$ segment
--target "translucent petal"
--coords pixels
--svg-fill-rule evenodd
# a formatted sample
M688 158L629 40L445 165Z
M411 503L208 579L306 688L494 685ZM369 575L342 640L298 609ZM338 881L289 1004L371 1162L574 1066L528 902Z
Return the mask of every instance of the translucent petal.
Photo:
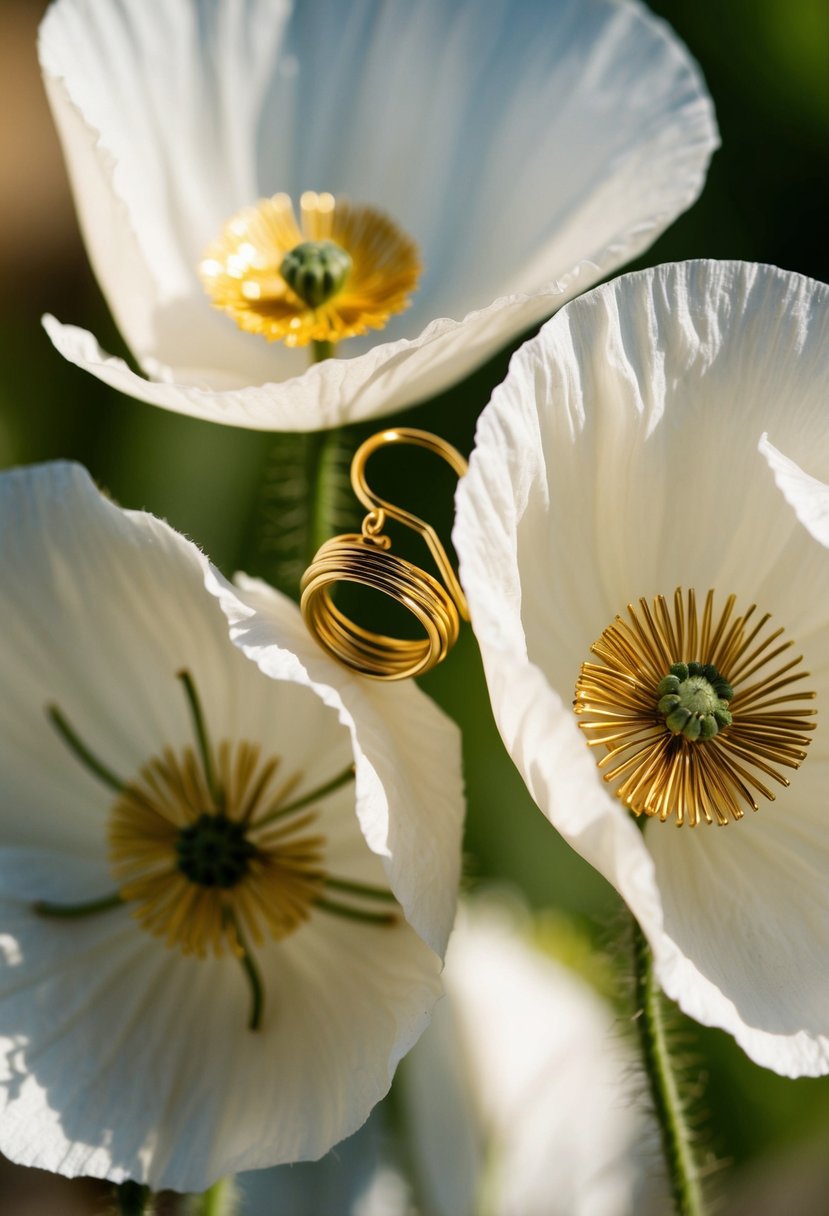
M751 1055L783 1072L824 1070L828 1066L806 995L802 1023L779 1034L779 1009L770 1001L765 1020L743 996L733 968L718 965L713 986L702 977L702 961L723 935L710 934L674 900L670 867L686 867L689 855L718 856L732 836L757 836L756 860L744 866L744 887L763 891L760 822L810 823L814 849L829 852L829 833L811 822L810 779L827 753L821 705L829 698L829 569L817 515L792 486L792 461L813 489L829 477L829 444L825 424L825 386L829 377L829 289L770 267L703 262L661 267L619 279L566 306L514 359L508 377L481 418L469 474L459 487L456 543L497 720L508 749L538 803L566 838L619 889L649 934L665 984L689 1013L733 1032ZM702 834L704 845L686 829L668 845L673 829L651 824L646 843L659 843L657 872L620 804L608 794L570 708L579 666L604 628L638 596L670 595L677 586L737 594L740 605L770 612L803 653L819 710L813 751L775 804L765 803L755 819ZM804 953L816 949L818 894L796 884L794 863L780 870L775 897L798 902L804 922ZM769 937L754 990L769 992L780 944ZM759 443L765 431L788 457L785 469ZM704 879L696 872L678 885L696 884L694 900L703 899ZM759 1045L764 1035L777 1035L776 1055ZM812 991L801 952L804 994Z
M320 654L313 681L298 657L283 649L268 678L229 641L226 614L204 583L218 578L195 546L149 515L122 511L101 496L79 466L54 464L0 474L0 558L4 567L0 762L4 778L0 887L4 908L0 986L0 1027L5 1063L2 1151L21 1162L63 1173L145 1178L155 1186L200 1191L223 1173L320 1155L361 1124L388 1087L397 1061L421 1031L439 991L439 960L404 917L445 939L454 907L462 807L458 735L414 690L398 703L334 694L329 661ZM248 1031L251 991L237 958L188 958L140 929L124 907L70 920L35 915L35 900L75 903L108 895L115 886L107 860L106 829L115 791L93 774L49 723L43 707L55 702L87 748L118 777L130 778L153 754L194 744L191 714L177 673L184 668L193 678L212 742L246 740L279 759L300 800L357 762L357 781L311 803L325 841L326 870L335 878L383 886L387 869L396 879L404 910L393 926L359 923L317 909L290 938L255 950L265 993L262 1029ZM443 792L443 802L430 801L430 782L415 783L415 752ZM292 629L308 644L296 607L280 600L286 638ZM435 834L428 814L446 808L451 827ZM424 854L423 868L412 877L404 864L410 851ZM412 813L413 823L396 826L390 805Z
M453 921L460 868L460 848L464 807L458 728L411 681L390 685L357 677L327 658L309 635L293 603L261 582L240 577L236 589L217 576L207 585L219 598L236 645L269 676L290 678L309 687L333 709L350 732L356 765L357 813L368 845L383 861L390 884L411 923L436 952L443 954Z
M0 1009L4 1153L16 1162L70 1175L87 1174L119 1180L130 1177L182 1191L204 1189L222 1174L321 1155L335 1142L357 1128L388 1087L397 1061L421 1032L439 991L438 960L402 920L394 929L353 924L321 914L285 943L272 943L257 955L268 997L261 1030L246 1030L249 994L240 965L232 958L201 960L180 955L139 930L125 909L62 924L35 916L20 898L20 870L35 885L43 862L0 853L0 885L4 927Z
M565 0L478 5L471 0L342 4L316 0L296 6L264 0L221 6L186 0L151 6L136 0L58 0L41 26L40 56L93 265L124 337L156 386L143 386L104 360L89 337L51 326L50 333L70 359L126 391L167 408L260 429L315 429L391 411L444 389L569 297L645 247L697 196L717 137L708 96L694 64L667 28L630 0ZM202 252L230 216L262 195L324 188L385 209L420 245L426 277L411 309L388 326L383 354L368 360L377 339L354 339L320 376L320 406L302 407L307 395L292 381L306 367L302 354L260 342L211 309L195 275Z

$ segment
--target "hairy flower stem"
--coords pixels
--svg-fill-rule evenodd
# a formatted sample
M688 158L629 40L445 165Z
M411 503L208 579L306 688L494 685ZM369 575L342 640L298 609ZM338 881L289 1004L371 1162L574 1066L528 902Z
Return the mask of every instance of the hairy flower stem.
M306 563L310 564L319 548L332 535L332 524L335 511L333 496L335 492L337 456L341 433L339 428L309 434L306 440L306 475L308 514ZM312 343L312 363L320 363L334 356L336 347L332 342L316 341Z
M705 1211L698 1169L693 1150L683 1102L668 1045L662 995L655 980L651 950L636 920L632 924L636 1022L642 1059L654 1111L659 1126L664 1157L677 1216L704 1216Z
M323 542L336 533L345 531L354 524L355 502L350 486L349 468L352 451L347 428L316 432L286 432L276 438L263 475L256 517L244 565L255 567L258 574L280 590L297 600L302 575ZM310 352L312 363L319 363L334 355L335 349L330 343L313 343Z
M153 1209L153 1196L151 1190L147 1187L130 1180L115 1187L115 1210L118 1216L151 1216Z
M310 564L320 546L333 535L337 500L339 456L342 433L340 429L309 433L306 438L306 473L307 501L306 564Z

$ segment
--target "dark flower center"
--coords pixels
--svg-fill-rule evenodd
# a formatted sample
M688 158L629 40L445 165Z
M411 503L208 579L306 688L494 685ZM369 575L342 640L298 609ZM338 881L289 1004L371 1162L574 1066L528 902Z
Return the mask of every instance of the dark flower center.
M196 821L180 831L175 846L178 868L191 882L207 887L232 888L247 874L251 860L257 855L257 848L246 837L244 825L229 819L223 814L203 813Z

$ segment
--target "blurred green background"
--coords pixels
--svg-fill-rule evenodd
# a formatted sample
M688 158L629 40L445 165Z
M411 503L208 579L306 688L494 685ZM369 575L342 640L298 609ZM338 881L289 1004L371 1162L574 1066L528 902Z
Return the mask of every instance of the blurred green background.
M43 0L0 0L0 467L64 456L82 461L122 505L148 508L194 539L228 573L240 567L267 575L270 557L245 541L262 522L261 486L274 442L269 436L203 424L122 398L65 362L53 351L39 324L44 310L92 329L110 352L123 350L86 262L37 70L34 38ZM715 102L723 141L701 200L640 260L640 265L700 256L763 261L829 281L826 223L829 180L829 4L827 0L751 1L698 0L694 5L660 2L651 6L676 29L701 64ZM682 1033L705 1087L706 1141L719 1160L730 1164L713 1188L722 1195L720 1211L771 1216L782 1212L816 1216L829 1210L829 1079L785 1081L752 1065L725 1035L682 1022ZM537 908L562 908L600 946L617 911L617 896L559 840L527 796L494 731L473 637L467 628L451 659L423 682L464 731L469 807L467 847L469 881L494 876L514 880ZM435 430L468 453L477 416L506 370L506 352L451 394L405 413L405 424ZM89 1211L78 1188L43 1197L35 1174L0 1174L0 1210L16 1215ZM451 484L447 478L444 504L430 515L448 536L451 520ZM412 463L408 478L415 494L419 468Z

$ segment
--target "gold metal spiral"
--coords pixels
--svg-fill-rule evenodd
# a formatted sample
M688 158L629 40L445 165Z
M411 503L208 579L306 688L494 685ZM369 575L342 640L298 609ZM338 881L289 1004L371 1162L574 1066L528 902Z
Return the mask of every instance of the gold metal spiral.
M468 463L454 447L432 433L410 428L396 428L377 433L360 445L351 462L351 481L356 497L369 509L360 533L341 535L323 543L301 580L301 608L306 624L321 646L342 664L364 676L380 680L398 680L422 674L444 659L457 639L461 617L468 619L467 603L446 551L432 526L411 513L380 498L368 485L364 468L371 454L383 446L400 443L422 447L444 459L460 477L466 473ZM377 590L403 605L418 619L426 635L422 639L406 640L370 632L346 617L334 603L330 591L337 581L351 582ZM444 583L410 562L390 552L391 539L381 533L387 518L393 519L424 537Z

